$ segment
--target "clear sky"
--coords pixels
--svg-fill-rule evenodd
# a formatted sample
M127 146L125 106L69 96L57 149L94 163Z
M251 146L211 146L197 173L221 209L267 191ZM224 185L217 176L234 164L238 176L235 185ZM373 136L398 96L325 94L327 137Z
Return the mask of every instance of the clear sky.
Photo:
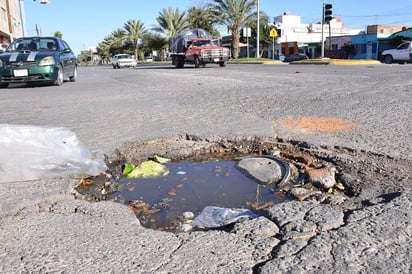
M156 23L156 19L164 8L172 7L177 8L181 11L186 11L191 7L209 1L203 0L120 0L51 0L49 4L40 4L39 0L24 0L26 18L27 36L36 35L36 24L41 31L41 35L52 35L59 30L63 35L63 39L67 41L77 55L82 50L86 50L90 47L95 46L113 31L124 26L127 21L132 19L141 20L149 30ZM365 29L367 25L381 24L386 25L396 25L412 27L412 0L324 0L333 5L333 16L341 18L346 27ZM282 14L286 11L293 15L298 15L302 17L302 23L315 23L320 21L322 16L322 6L323 0L291 0L287 1L275 0L260 0L260 9L272 18Z

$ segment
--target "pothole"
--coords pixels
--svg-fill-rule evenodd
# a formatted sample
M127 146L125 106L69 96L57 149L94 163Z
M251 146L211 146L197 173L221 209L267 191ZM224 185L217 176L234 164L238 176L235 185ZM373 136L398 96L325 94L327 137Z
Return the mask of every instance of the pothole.
M257 213L264 209L289 199L288 195L277 188L275 184L265 184L261 181L247 174L239 168L239 160L236 158L229 160L219 157L199 162L188 159L182 161L163 164L168 171L167 176L159 176L151 178L122 178L120 182L121 188L112 195L117 199L121 200L133 210L143 226L158 230L172 231L193 229L192 222L194 217L200 214L205 207L210 206L225 208L245 208ZM258 162L263 158L249 158Z
M111 200L125 204L134 212L142 225L152 229L176 232L204 228L193 224L203 212L211 207L222 209L219 218L226 218L229 213L238 217L236 209L247 210L252 214L265 215L266 211L275 204L293 199L340 206L352 197L356 197L366 188L365 181L372 185L390 177L397 166L390 157L338 147L333 148L312 146L304 142L286 141L279 139L245 138L233 139L204 139L194 136L182 136L177 138L161 139L132 143L121 148L108 158L109 174L86 179L76 186L75 190L89 201ZM126 164L137 166L141 163L154 160L158 156L171 162L159 163L169 171L161 176L146 178L127 178L122 172ZM381 184L381 189L371 188L370 196L394 190L398 191L403 182L408 183L407 176L397 186ZM249 159L256 159L247 169L242 164ZM268 167L269 173L262 172L262 167ZM278 172L270 173L277 168Z

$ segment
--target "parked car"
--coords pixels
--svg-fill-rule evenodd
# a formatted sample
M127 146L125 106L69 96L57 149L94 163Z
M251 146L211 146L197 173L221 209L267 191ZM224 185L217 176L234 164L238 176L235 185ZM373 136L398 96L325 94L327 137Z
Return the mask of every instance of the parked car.
M284 61L286 57L285 55L281 54L275 54L274 57L275 61L276 60Z
M136 60L129 54L117 54L112 57L112 65L114 69L118 69L122 67L135 67L137 64Z
M77 64L76 57L67 43L62 39L55 37L23 37L14 40L4 52L0 54L0 88L7 88L10 83L25 83L32 84L47 83L52 85L61 86L66 79L73 82L77 81Z
M338 49L340 50L329 50L325 52L325 57L331 58L334 59L348 59L349 57L348 53L344 50L342 49Z
M288 62L304 60L309 59L307 55L303 54L299 54L301 53L297 54L292 54L288 56L287 55L283 61L285 62Z

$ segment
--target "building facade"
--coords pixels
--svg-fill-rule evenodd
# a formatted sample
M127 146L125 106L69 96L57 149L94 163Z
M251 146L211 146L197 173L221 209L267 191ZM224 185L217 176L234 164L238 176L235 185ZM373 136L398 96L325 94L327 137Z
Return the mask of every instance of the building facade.
M391 41L394 37L399 36L405 37L407 39L412 39L412 28L407 29L406 27L397 26L375 25L371 25L367 27L367 32L361 32L360 34L342 37L338 36L331 37L326 39L326 44L332 44L331 48L336 50L349 45L353 47L353 54L348 58L355 59L380 59L380 53L387 49L396 47Z
M307 55L311 58L319 57L320 54L318 50L322 40L322 26L323 28L323 40L325 41L327 37L348 36L359 34L362 29L353 29L345 28L343 23L340 18L335 18L329 22L331 24L321 24L321 22L306 24L301 23L301 17L284 12L281 16L274 17L274 26L280 31L280 35L277 40L277 47L276 51L280 54L288 55L298 53L303 53Z
M14 39L23 36L21 15L20 10L20 0L0 0L0 50L4 50Z

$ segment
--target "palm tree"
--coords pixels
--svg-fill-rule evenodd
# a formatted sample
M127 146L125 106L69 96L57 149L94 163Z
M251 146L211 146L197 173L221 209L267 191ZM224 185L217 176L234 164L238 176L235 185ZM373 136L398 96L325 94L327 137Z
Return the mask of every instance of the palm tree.
M140 37L146 33L146 30L144 26L144 23L139 20L130 20L124 25L124 29L125 29L127 33L126 35L126 39L131 41L133 42L134 52L135 59L138 60L138 44Z
M219 36L218 30L217 32L215 28L216 21L214 16L210 10L207 6L199 6L197 7L193 7L188 10L188 14L187 18L188 22L190 28L198 28L203 29L207 31L215 36Z
M170 37L175 36L185 30L188 26L188 22L185 16L186 14L185 12L181 12L178 8L174 9L171 7L169 7L168 10L164 9L159 13L159 17L155 18L159 25L153 27L153 30L167 35Z
M123 43L124 38L126 35L126 33L124 29L119 28L115 30L109 35L110 36L105 37L104 42L105 43L109 45L110 47L115 48L121 48Z
M232 57L236 59L239 55L239 37L240 30L245 24L253 15L253 13L256 7L256 0L214 0L214 3L211 3L209 7L216 18L222 24L226 25L232 36Z

